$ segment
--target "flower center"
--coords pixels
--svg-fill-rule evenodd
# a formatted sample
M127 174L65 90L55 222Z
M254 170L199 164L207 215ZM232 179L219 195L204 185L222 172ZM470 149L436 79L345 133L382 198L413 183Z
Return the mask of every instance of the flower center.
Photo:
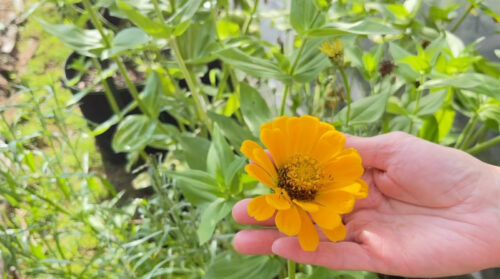
M307 201L313 200L322 183L322 177L320 169L319 169L317 160L308 156L300 155L294 155L287 164L278 169L278 187L286 191L289 196L292 200Z

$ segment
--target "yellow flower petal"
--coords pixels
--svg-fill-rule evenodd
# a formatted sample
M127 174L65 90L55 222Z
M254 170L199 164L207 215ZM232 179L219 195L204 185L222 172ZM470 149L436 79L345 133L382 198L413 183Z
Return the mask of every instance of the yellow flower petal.
M315 145L318 140L316 136L318 129L320 123L318 118L306 115L299 118L297 130L299 131L299 136L296 149L295 151L299 154L308 155Z
M296 235L299 233L301 226L301 220L296 206L292 206L286 210L279 210L276 216L275 221L277 227L279 231L287 235L292 236Z
M253 217L254 218L258 221L263 221L268 219L272 217L276 210L276 209L268 204L265 196L259 196L257 197L252 199L249 203L247 209L249 216Z
M276 188L276 184L266 171L261 167L253 163L245 165L245 171L252 177L256 179L265 185L271 188Z
M291 203L290 202L286 197L282 195L277 193L272 193L274 194L269 194L265 196L266 198L267 203L276 209L281 210L286 210L290 208L291 207Z
M345 226L342 224L331 230L322 228L321 229L326 236L329 240L335 242L340 241L345 239L347 234Z
M342 151L345 145L345 137L341 132L331 130L327 132L322 135L312 151L311 156L315 158L320 162L327 161Z
M271 122L272 124L273 129L277 129L281 130L287 135L288 132L287 128L288 130L287 124L290 117L286 116L282 116L275 119Z
M318 211L314 212L310 212L310 214L313 219L316 223L316 224L322 228L329 229L331 230L340 225L342 222L340 215L339 215L329 207L321 207Z
M320 122L319 128L318 131L318 135L322 135L327 132L330 131L336 131L335 127L325 122Z
M362 179L358 179L357 182L360 183L361 187L360 191L358 193L354 193L356 199L362 199L368 196L369 192L369 188L367 183L363 180Z
M242 145L240 151L252 161L261 166L272 178L277 179L277 174L276 169L274 165L269 157L260 145L253 141L249 140L245 140Z
M365 198L368 194L368 189L369 191L368 185L364 180L360 179L358 179L353 183L349 185L335 189L335 190L347 192L353 194L356 199L360 199Z
M334 212L338 214L344 214L352 211L354 206L355 198L353 194L347 192L341 191L330 191L326 192L322 192L318 193L318 195L315 200L320 204L328 208Z
M301 223L301 227L298 236L299 241L301 248L305 251L312 251L316 250L319 244L319 237L316 228L307 215L304 211L300 210L299 211Z
M364 171L363 167L361 163L361 157L354 148L348 148L342 152L331 161L326 164L324 168L327 173L331 174L335 181L340 182L350 181L354 181L360 178Z
M297 200L293 200L294 203L298 205L303 209L309 212L315 212L319 210L319 206L316 204L312 202L302 201Z
M289 154L292 155L297 154L298 147L298 143L301 138L302 132L298 129L300 128L299 123L300 122L298 117L290 117L288 120L287 125L287 129L289 145L288 147L289 149Z
M279 129L263 129L260 134L260 138L263 144L267 147L271 154L275 164L278 168L284 164L286 159L287 153L287 139L283 131Z

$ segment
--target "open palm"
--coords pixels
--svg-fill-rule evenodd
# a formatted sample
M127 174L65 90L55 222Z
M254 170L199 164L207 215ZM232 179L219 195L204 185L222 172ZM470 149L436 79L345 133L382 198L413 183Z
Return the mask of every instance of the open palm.
M353 212L343 218L349 233L345 241L334 243L324 240L315 252L303 252L295 237L286 237L274 229L257 229L240 231L235 238L234 245L239 252L250 254L277 254L298 262L325 266L334 269L367 270L388 274L422 277L441 276L465 273L500 264L500 209L499 205L500 191L500 169L484 163L460 151L433 144L402 133L393 133L371 138L348 137L347 144L359 150L367 170L363 176L370 186L369 197L358 202ZM240 223L273 226L274 220L257 222L246 214L247 199L237 204L233 210L233 217Z

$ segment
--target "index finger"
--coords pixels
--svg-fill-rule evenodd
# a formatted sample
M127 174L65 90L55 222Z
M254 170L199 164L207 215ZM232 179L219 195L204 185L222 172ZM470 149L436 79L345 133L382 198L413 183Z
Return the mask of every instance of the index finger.
M362 159L362 164L366 167L374 168L385 171L388 167L390 163L390 159L395 155L400 148L403 140L407 135L401 132L391 132L391 133L370 137L361 137L345 134L346 140L346 147L352 147L358 151Z
M232 215L235 220L239 223L249 225L271 226L275 226L275 221L274 223L275 216L273 216L267 220L263 221L258 221L252 217L248 215L247 207L249 202L252 200L250 199L245 199L240 201L233 207L232 211Z

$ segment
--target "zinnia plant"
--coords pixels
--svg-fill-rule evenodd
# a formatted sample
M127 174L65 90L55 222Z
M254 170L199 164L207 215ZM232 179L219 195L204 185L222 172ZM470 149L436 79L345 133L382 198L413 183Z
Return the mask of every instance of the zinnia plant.
M256 197L248 205L248 214L257 220L261 221L271 218L276 212L275 221L278 230L289 236L297 235L302 249L313 252L318 247L319 238L315 223L330 241L339 241L344 239L346 235L346 230L340 215L352 211L355 200L366 197L368 193L368 185L360 178L364 170L361 163L361 157L354 148L345 148L345 137L332 126L312 116L292 117L283 116L262 125L260 129L260 139L270 153L268 153L256 142L249 140L242 143L241 150L251 161L245 168L248 174L274 190L274 193Z

